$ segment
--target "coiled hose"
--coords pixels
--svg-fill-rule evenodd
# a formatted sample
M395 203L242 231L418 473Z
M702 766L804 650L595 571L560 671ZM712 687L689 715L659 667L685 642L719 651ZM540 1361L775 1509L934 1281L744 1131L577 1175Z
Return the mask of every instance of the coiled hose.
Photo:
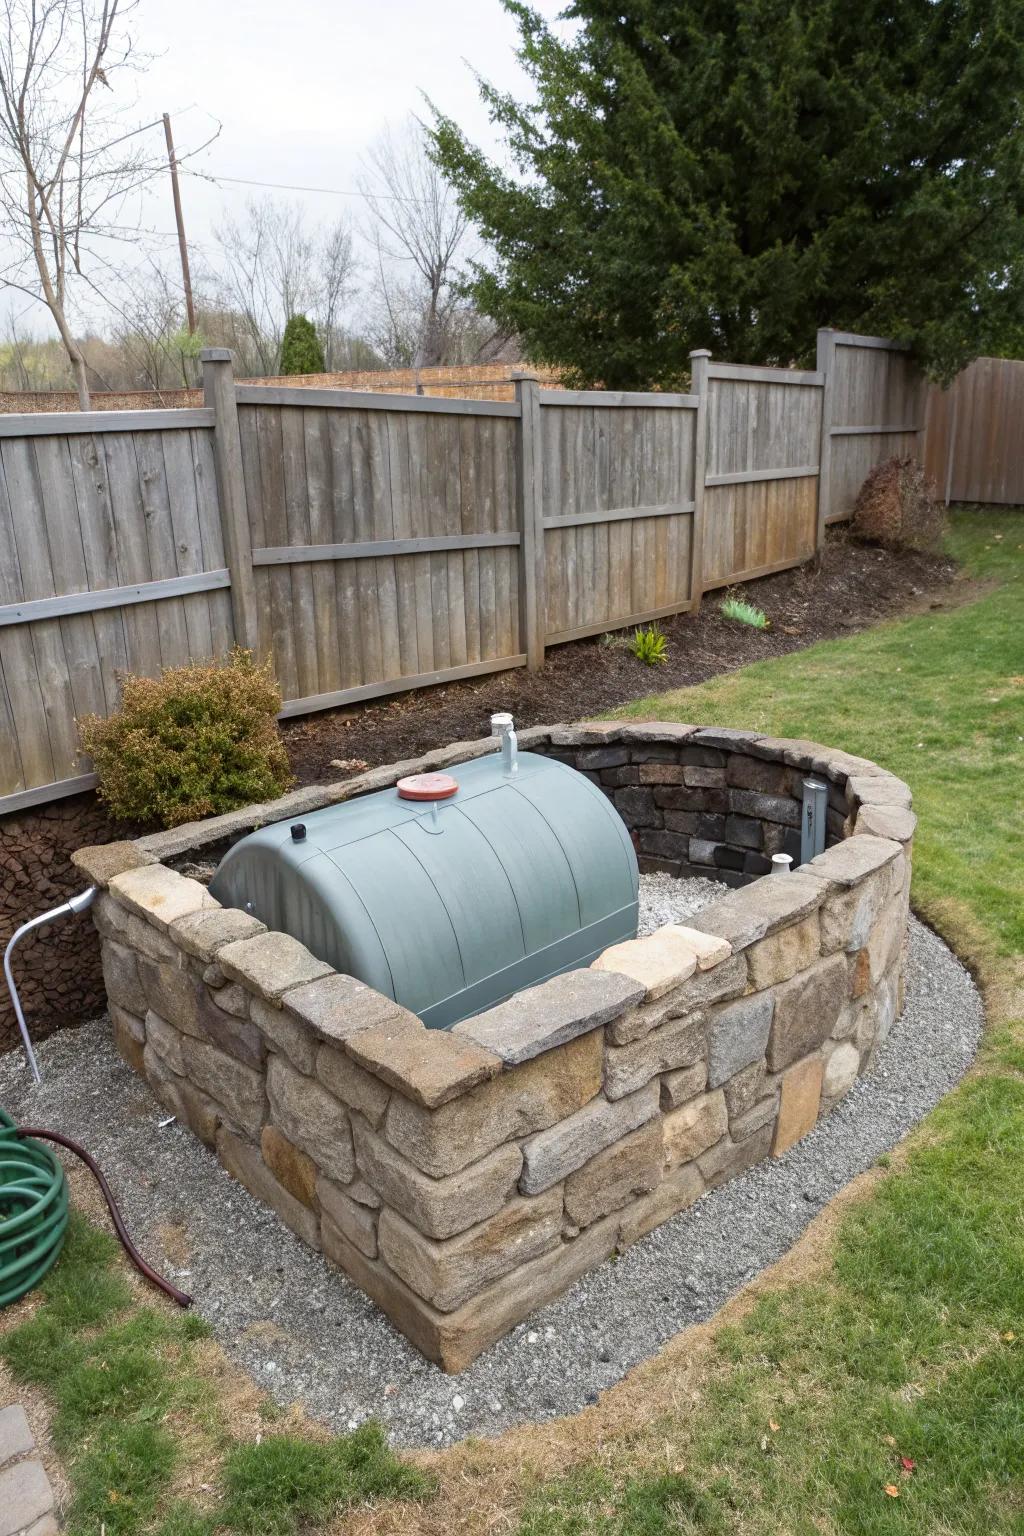
M13 1120L0 1108L0 1308L16 1300L38 1284L60 1256L68 1223L69 1203L64 1169L56 1155L47 1147L21 1137Z

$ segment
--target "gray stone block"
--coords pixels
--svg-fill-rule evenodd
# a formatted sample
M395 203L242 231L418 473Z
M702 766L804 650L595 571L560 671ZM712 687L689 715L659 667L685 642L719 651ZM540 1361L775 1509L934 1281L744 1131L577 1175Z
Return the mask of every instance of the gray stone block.
M536 1135L526 1142L523 1149L524 1165L519 1186L524 1194L537 1194L557 1183L616 1141L627 1135L659 1112L660 1084L653 1082L631 1095L612 1103L601 1096L569 1118Z
M770 1031L775 1000L772 992L764 992L712 1009L708 1017L708 1083L710 1087L719 1087L745 1068L764 1058Z

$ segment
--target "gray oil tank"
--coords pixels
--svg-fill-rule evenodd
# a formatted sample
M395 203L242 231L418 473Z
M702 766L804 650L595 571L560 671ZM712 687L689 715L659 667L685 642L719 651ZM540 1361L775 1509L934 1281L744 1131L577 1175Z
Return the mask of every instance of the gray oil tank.
M607 946L636 935L638 918L638 865L626 827L608 798L586 777L558 761L522 752L512 773L499 753L451 768L459 789L449 798L426 803L405 799L394 788L313 813L300 824L279 822L242 838L225 856L209 888L220 903L250 911L272 930L290 933L337 970L354 976L417 1013L429 1027L445 1028L555 974L586 965Z

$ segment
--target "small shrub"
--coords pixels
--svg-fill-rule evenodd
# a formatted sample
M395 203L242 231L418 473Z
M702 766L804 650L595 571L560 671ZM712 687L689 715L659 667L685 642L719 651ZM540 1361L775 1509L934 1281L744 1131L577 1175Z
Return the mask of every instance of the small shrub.
M945 508L938 500L922 467L912 458L893 457L874 468L861 486L853 509L852 528L856 538L894 550L909 549L932 553L941 552L947 521Z
M88 716L79 723L83 750L92 757L99 780L99 794L117 818L138 824L170 827L280 795L291 782L288 760L275 719L282 701L269 664L256 664L250 653L236 650L224 664L193 663L166 669L159 680L131 675L124 679L121 709L108 718Z
M288 319L282 341L280 368L282 375L316 374L325 372L325 361L323 349L314 325L305 315L295 314Z
M769 627L769 622L764 612L752 604L740 599L732 597L728 597L720 603L720 611L724 617L756 629L765 630Z
M633 655L646 665L651 666L664 664L667 660L668 648L667 638L657 625L652 624L646 627L640 627L635 630L630 646Z

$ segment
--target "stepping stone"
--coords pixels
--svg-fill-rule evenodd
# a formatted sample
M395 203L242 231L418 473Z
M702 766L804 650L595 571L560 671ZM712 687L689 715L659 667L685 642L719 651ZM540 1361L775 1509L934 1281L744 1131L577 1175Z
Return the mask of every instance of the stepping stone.
M49 1480L40 1462L36 1460L25 1460L15 1464L0 1474L0 1536L12 1536L38 1526L47 1516L52 1516L53 1496ZM38 1536L43 1536L44 1526L38 1531Z
M0 1410L0 1467L16 1458L25 1456L35 1449L35 1442L22 1405L15 1404Z

